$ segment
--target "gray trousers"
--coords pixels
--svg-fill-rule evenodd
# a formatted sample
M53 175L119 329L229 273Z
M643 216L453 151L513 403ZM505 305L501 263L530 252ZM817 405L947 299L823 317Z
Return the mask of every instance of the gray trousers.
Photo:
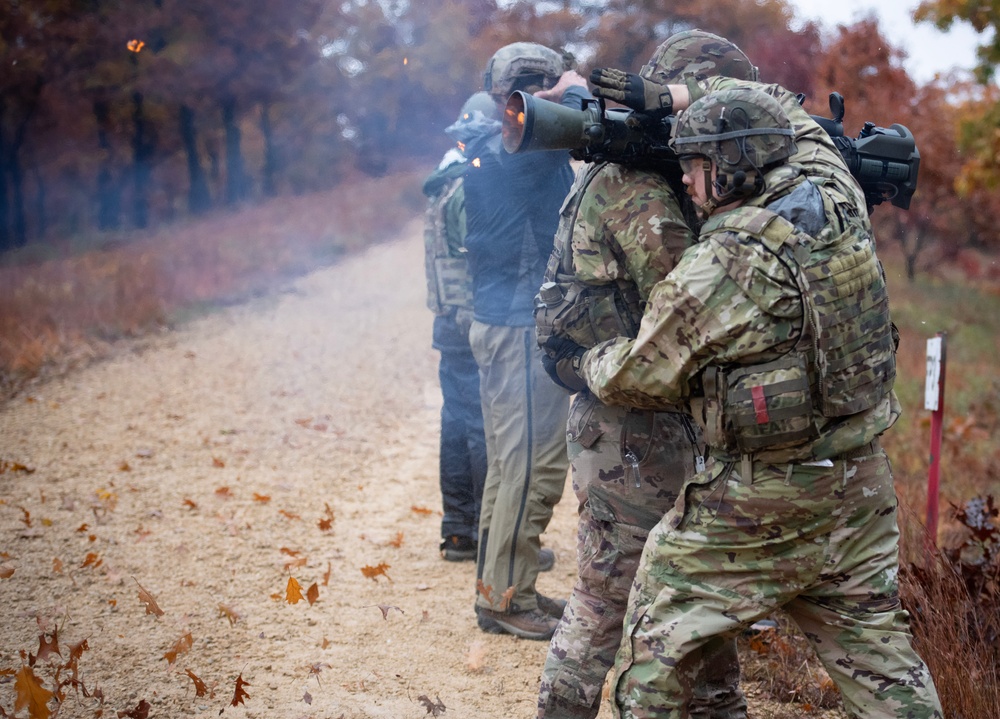
M480 370L480 387L489 464L480 515L477 579L477 605L497 611L523 611L537 608L535 584L538 572L539 537L549 524L554 506L561 498L568 468L565 428L570 397L549 379L542 367L533 327L505 327L474 322L470 331L470 344Z

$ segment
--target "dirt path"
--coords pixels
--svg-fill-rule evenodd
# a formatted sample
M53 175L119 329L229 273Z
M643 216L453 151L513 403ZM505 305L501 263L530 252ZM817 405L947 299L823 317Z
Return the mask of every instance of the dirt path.
M31 475L10 466L0 476L0 565L15 572L0 582L0 671L21 668L20 652L39 653L39 634L57 629L62 654L36 664L34 674L44 680L69 657L69 646L86 639L89 649L78 659L79 677L89 692L99 686L107 703L105 717L149 701L151 717L216 716L281 717L425 717L439 699L453 718L532 716L544 643L481 634L473 625L473 565L445 563L437 554L441 501L436 481L438 416L437 357L430 347L431 316L423 305L422 253L415 224L404 238L305 277L279 295L226 310L151 341L146 346L26 393L0 408L0 459L34 468ZM573 581L574 507L568 495L544 540L558 555L557 569L540 580L542 592L565 596ZM99 703L70 691L59 717L93 717ZM316 603L284 601L290 575L305 589L316 582L319 594ZM14 703L14 676L0 676L0 707L10 712ZM230 707L238 674L249 684L244 705ZM164 615L146 614L137 582L154 597ZM166 657L189 632L193 643L170 664ZM189 669L216 694L198 697ZM361 568L384 565L386 576L366 577ZM239 618L232 625L219 604Z
M538 677L547 644L480 633L473 620L474 568L439 559L440 494L437 485L438 412L437 355L430 347L431 316L424 306L420 225L414 223L400 239L311 274L271 297L228 309L122 351L116 358L34 388L0 408L0 708L11 714L27 660L35 677L51 690L58 665L62 681L73 676L73 645L88 644L75 663L81 691L70 689L57 717L144 717L141 702L149 702L148 717L216 716L332 719L450 717L485 719L534 717ZM543 542L557 554L556 570L539 577L541 592L566 597L575 577L575 501L568 486ZM752 718L798 717L796 706L753 703ZM286 602L289 578L319 592L316 601ZM232 706L238 676L247 683L243 704ZM149 614L139 590L146 590L164 614ZM48 652L55 635L61 654ZM91 696L99 688L106 704Z

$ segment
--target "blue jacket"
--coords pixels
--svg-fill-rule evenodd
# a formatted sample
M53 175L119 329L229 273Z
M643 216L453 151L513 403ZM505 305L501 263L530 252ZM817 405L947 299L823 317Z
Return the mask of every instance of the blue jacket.
M573 177L567 150L527 152L509 155L504 149L499 131L467 145L468 168L464 179L467 229L465 244L473 286L474 318L486 324L510 326L533 326L533 300L542 282L546 264L552 249L562 203L572 184ZM591 97L583 87L569 87L564 94L560 104L580 109L582 99Z

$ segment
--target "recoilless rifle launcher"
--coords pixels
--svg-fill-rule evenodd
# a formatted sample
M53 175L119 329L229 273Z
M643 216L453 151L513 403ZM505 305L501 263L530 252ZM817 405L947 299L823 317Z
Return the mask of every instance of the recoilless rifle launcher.
M668 145L675 118L671 116L656 120L636 111L605 107L604 99L586 99L579 110L537 98L522 91L516 91L508 99L502 121L502 138L505 149L512 153L528 151L566 149L574 159L590 162L612 162L678 172L677 155ZM866 121L857 138L844 136L844 98L838 93L832 93L829 99L832 118L811 116L830 136L865 195L870 210L885 201L906 211L916 188L920 157L912 133L903 125L893 124L887 129Z

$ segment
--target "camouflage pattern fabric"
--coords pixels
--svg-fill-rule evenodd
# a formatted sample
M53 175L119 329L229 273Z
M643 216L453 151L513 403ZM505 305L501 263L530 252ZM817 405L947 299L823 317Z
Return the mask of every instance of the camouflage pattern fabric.
M847 713L857 719L941 719L940 703L928 669L912 649L907 613L900 606L897 581L897 504L888 460L875 443L864 457L828 462L823 466L754 464L752 483L745 480L736 465L717 462L690 481L675 506L650 534L631 595L628 622L615 669L615 717L629 719L704 716L691 711L699 695L697 678L717 645L778 608L784 608L806 634L842 695Z
M757 69L746 55L729 40L705 31L695 29L678 33L665 40L656 50L650 60L639 73L642 78L661 84L669 84L689 81L700 81L713 76L719 76L754 81L758 79Z
M586 391L575 396L566 427L574 490L581 507L578 531L578 578L551 644L542 675L538 706L538 719L591 719L598 714L603 685L620 643L629 591L648 532L673 505L684 482L692 477L701 448L696 426L686 414L670 412L655 413L603 405ZM701 690L714 698L713 718L745 718L745 702L738 687L739 667L734 641L723 642L700 681Z
M539 692L538 719L592 719L597 715L603 685L621 639L628 593L648 531L673 504L684 481L693 475L702 451L698 430L686 413L642 411L604 405L587 392L576 394L566 428L574 489L581 506L578 530L578 579L549 648ZM568 280L586 289L626 286L643 299L673 267L678 257L694 240L676 196L662 176L646 170L609 164L598 168L584 168L562 214L564 225L548 269L566 265L560 252L570 253L573 273ZM717 719L743 719L746 704L738 687L739 669L734 642L722 643L699 684ZM608 328L603 314L595 313L587 321ZM677 406L662 402L660 409L677 410ZM571 221L572 233L565 231Z

